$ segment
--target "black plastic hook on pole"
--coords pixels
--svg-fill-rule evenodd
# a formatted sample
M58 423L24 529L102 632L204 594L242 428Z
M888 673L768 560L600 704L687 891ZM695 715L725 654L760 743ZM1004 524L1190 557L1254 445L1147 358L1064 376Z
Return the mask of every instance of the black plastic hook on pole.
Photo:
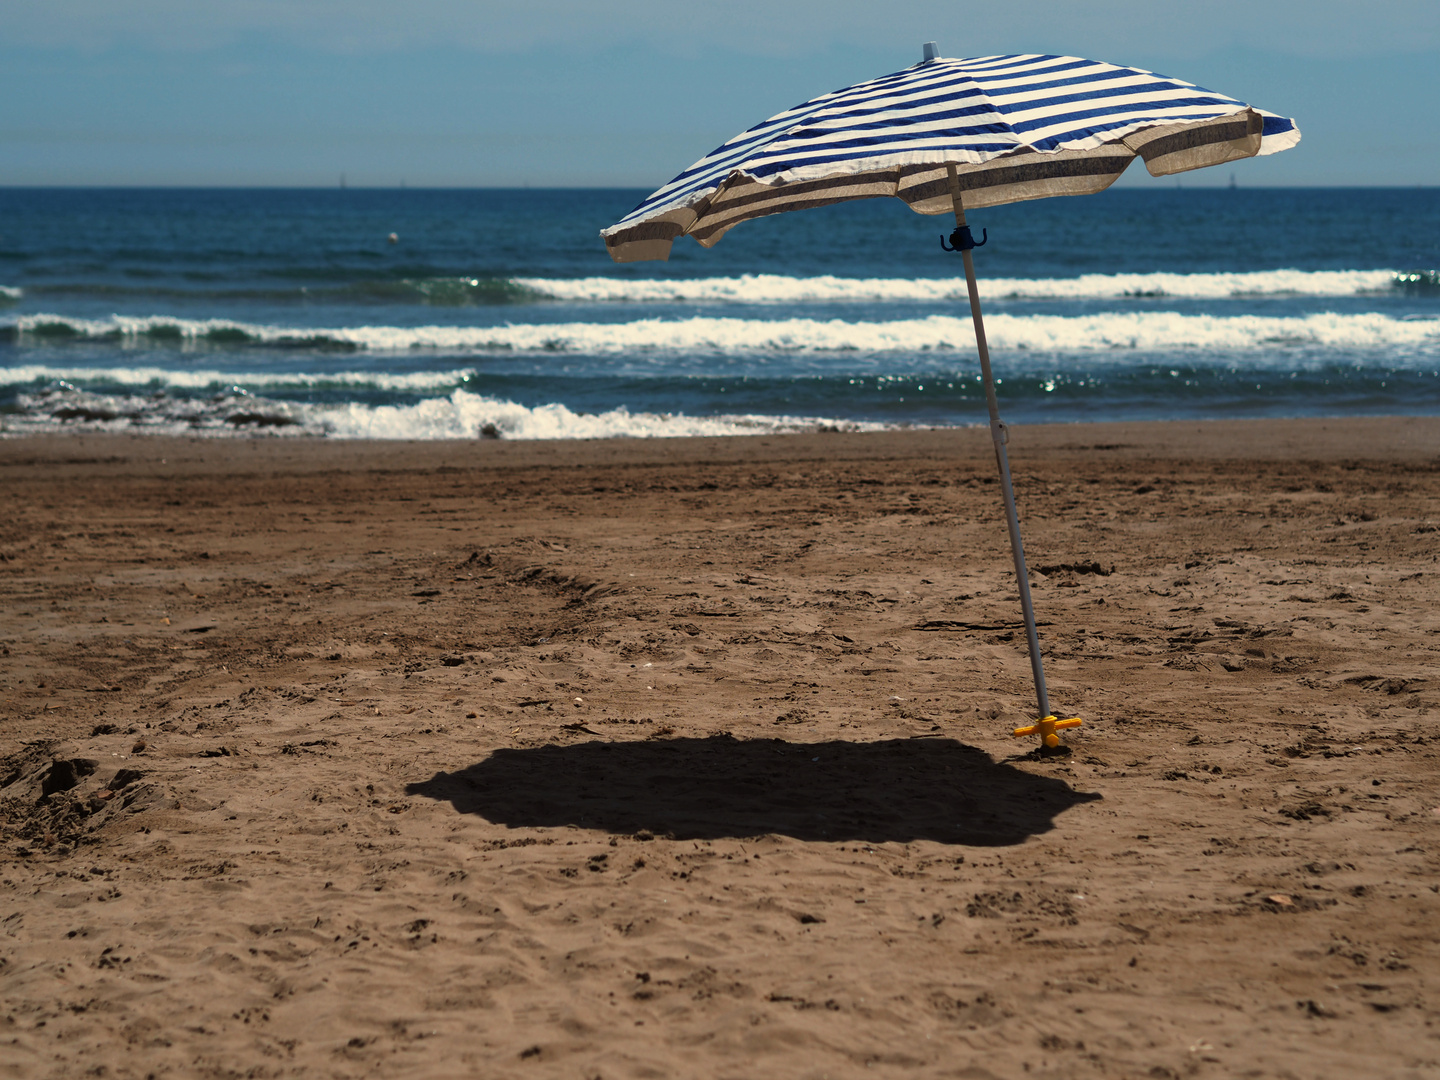
M985 245L988 241L988 230L982 228L982 240L978 242L974 241L970 227L966 224L958 227L950 234L948 245L944 236L941 236L941 248L946 251L964 252Z

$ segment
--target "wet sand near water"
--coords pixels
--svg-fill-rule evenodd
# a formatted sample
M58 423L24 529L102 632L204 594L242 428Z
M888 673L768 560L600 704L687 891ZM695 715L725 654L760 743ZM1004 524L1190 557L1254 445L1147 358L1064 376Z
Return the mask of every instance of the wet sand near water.
M0 440L0 823L0 1076L509 1077L1430 1077L1440 1072L1440 419L1060 425L1014 429L1010 446L1054 706L1086 722L1064 736L1071 754L1041 758L1008 735L1034 705L993 461L985 430L657 441L414 443L71 437Z

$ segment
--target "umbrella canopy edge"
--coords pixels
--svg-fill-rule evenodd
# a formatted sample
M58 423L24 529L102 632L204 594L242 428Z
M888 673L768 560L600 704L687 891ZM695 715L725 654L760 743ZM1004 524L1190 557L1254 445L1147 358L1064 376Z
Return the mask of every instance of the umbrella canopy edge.
M1141 70L1067 57L1025 55L961 61L938 59L804 103L739 134L664 185L601 235L614 262L666 260L676 238L687 234L709 248L740 222L776 213L865 198L898 197L920 214L943 214L953 208L945 169L956 166L966 207L978 208L1063 195L1093 194L1110 187L1137 155L1157 178L1279 151L1297 144L1301 135L1293 121L1188 83Z
M1094 149L1039 151L1026 147L981 164L956 168L966 207L973 209L1058 196L1095 194L1111 186L1137 156L1153 176L1167 176L1262 154L1265 117L1249 107L1229 116L1197 123L1155 125ZM820 179L791 181L775 177L759 178L737 168L714 189L696 196L688 205L672 208L629 226L616 226L601 233L614 262L666 260L675 239L688 234L708 249L741 222L778 213L867 198L898 197L919 214L950 214L953 204L946 171L951 162L943 153L928 153L926 163L846 172Z

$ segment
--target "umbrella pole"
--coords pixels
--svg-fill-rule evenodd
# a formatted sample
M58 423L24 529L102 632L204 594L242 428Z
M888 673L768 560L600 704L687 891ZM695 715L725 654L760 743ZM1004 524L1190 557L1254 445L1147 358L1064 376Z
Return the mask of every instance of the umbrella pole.
M957 243L962 253L993 442L1001 481L1009 535L1025 623L1040 720L1040 724L1016 730L1016 734L1040 734L1045 744L1053 747L1060 742L1053 729L1060 725L1075 726L1065 721L1055 721L1050 709L1031 595L1006 447L1008 432L1000 417L985 333L972 254L969 248ZM955 165L948 167L948 177L958 231L967 230L962 198Z

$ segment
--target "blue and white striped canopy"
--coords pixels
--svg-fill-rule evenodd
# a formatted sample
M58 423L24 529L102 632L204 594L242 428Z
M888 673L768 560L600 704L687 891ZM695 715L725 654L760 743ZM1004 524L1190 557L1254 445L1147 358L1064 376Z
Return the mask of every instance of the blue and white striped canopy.
M919 213L938 214L953 209L946 166L956 165L965 206L981 207L1057 195L1091 194L1107 188L1138 155L1152 175L1161 176L1289 149L1301 139L1296 123L1194 85L1147 71L1067 56L1011 55L963 59L934 58L893 74L818 97L779 114L733 138L668 182L602 235L615 262L667 259L673 240L687 233L708 248L738 223L754 217L859 198L898 196Z

